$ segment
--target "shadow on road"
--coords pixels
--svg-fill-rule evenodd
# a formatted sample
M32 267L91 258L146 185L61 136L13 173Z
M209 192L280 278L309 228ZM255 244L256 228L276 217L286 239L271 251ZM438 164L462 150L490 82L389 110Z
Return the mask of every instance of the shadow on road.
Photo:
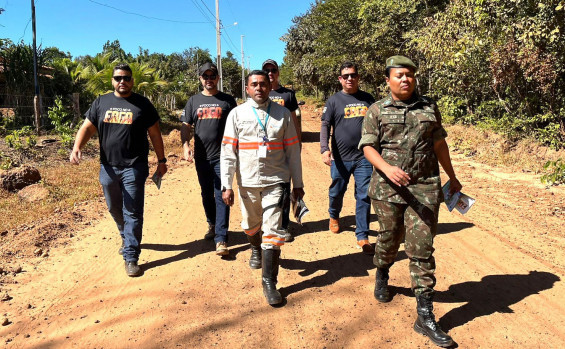
M446 303L463 302L467 303L446 313L440 320L441 325L446 331L462 325L478 317L490 315L497 312L502 313L514 313L510 306L518 303L527 297L552 288L560 279L557 275L547 272L531 271L527 274L490 275L483 277L480 282L470 281L450 286L446 292L437 292L436 301Z
M325 231L329 231L329 218L316 221L310 221L306 222L301 226L294 222L289 222L292 224L291 228L295 237L297 236ZM340 218L340 222L341 232L355 232L355 215L348 215ZM370 214L370 223L377 222L377 216L374 214ZM377 232L373 230L370 230L369 235L372 236L376 236Z
M141 249L160 251L165 252L180 251L180 253L176 255L160 259L146 263L141 266L144 271L188 258L192 258L198 255L206 253L214 253L215 249L215 242L201 239L182 244L155 244L149 243L141 244ZM225 260L236 260L236 257L239 252L249 249L248 240L243 232L233 232L229 231L229 239L228 246L244 244L246 245L235 248L229 248L230 254L221 258Z
M489 275L484 277L479 281L469 281L450 286L447 291L436 292L435 301L443 303L457 303L466 302L466 304L451 310L442 316L439 322L442 328L447 331L465 324L479 317L486 316L496 313L514 313L510 306L516 304L530 296L552 288L560 279L557 275L547 272L531 271L527 274ZM391 286L391 291L394 295L399 294L409 297L413 297L412 291L408 288ZM414 312L416 306L414 300Z
M326 273L311 278L290 286L281 288L280 291L283 296L287 296L293 293L314 287L322 287L330 285L346 277L357 277L368 276L370 270L375 268L372 262L372 257L365 254L361 253L343 255L316 261L309 262L291 259L281 259L280 263L282 268L293 270L301 270L298 275L305 276L311 275L321 270L325 270Z
M301 142L304 143L319 143L320 141L320 132L312 132L306 131L308 132L302 132L301 137Z

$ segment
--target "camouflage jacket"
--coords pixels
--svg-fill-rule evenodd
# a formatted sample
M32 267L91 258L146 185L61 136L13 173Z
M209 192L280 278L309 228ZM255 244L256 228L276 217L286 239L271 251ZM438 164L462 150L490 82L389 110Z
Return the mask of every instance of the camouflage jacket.
M426 97L416 96L407 104L401 101L394 101L391 96L374 103L368 110L362 126L362 137L359 144L359 150L368 145L374 147L388 164L399 167L409 175L411 179L410 184L406 187L399 187L393 184L382 172L374 169L369 188L369 195L372 199L397 203L410 203L416 200L423 204L437 204L443 202L438 162L434 149L434 142L445 138L447 134L441 123L441 116L437 107L433 101Z

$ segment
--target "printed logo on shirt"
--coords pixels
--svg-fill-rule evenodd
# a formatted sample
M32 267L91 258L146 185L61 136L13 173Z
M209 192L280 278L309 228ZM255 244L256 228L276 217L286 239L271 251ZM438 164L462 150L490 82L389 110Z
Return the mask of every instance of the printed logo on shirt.
M131 109L125 108L111 108L106 111L103 122L106 123L122 124L126 124L131 125L132 123L133 113Z
M368 107L360 103L356 103L358 104L351 104L347 105L344 109L344 118L346 118L365 117Z
M285 106L285 102L283 98L279 96L269 96L270 99L274 102L282 106Z
M205 105L200 105L200 106L197 110L197 115L198 119L220 119L222 115L222 109L219 105L215 104L203 104Z

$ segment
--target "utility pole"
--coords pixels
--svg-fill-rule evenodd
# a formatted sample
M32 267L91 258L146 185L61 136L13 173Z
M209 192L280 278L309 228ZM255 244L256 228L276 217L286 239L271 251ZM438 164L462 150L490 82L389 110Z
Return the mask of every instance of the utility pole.
M241 35L241 58L242 76L242 100L245 101L245 76L244 59L243 40L244 35Z
M224 92L223 91L223 80L222 75L221 54L221 40L220 27L219 6L219 0L215 0L216 10L216 33L217 39L216 37L217 45L217 64L218 70L220 77L219 83L220 85L220 91Z
M35 85L34 106L34 110L36 129L36 133L39 134L41 119L39 100L40 96L40 91L38 79L37 64L36 36L36 30L35 9L34 0L31 0L32 20L33 44L33 59L34 81Z

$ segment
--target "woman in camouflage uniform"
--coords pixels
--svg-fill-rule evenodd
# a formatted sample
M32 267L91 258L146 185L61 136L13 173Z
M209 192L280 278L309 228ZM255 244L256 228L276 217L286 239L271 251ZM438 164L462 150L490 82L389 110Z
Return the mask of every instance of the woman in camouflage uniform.
M418 317L414 325L416 331L427 336L437 345L445 347L453 344L452 338L441 330L434 318L432 302L436 280L434 276L435 266L433 240L437 230L439 206L443 200L438 161L451 180L450 189L452 193L461 190L461 185L455 176L445 138L447 134L441 123L441 116L435 104L431 99L418 95L415 91L416 82L415 78L416 66L408 57L392 56L386 61L386 80L391 92L390 96L375 103L370 107L364 120L359 147L374 168L369 189L369 195L379 219L380 230L374 260L377 270L374 297L381 302L388 302L392 299L388 289L389 268L394 262L400 244L405 238L405 251L409 258L409 266L413 291L416 296Z

